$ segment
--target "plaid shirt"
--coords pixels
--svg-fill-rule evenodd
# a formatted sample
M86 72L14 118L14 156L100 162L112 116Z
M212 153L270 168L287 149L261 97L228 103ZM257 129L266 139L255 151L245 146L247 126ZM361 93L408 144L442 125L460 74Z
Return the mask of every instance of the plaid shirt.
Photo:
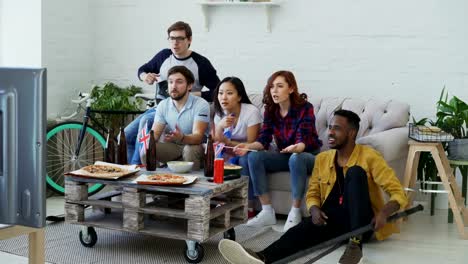
M304 105L295 107L291 106L286 116L282 117L279 112L279 109L276 113L272 114L265 111L264 116L264 121L259 135L257 141L263 145L265 149L269 149L270 144L274 135L275 141L279 151L291 145L296 144L301 142L305 144L304 152L312 152L320 149L322 143L318 136L315 125L315 118L313 105L307 101Z

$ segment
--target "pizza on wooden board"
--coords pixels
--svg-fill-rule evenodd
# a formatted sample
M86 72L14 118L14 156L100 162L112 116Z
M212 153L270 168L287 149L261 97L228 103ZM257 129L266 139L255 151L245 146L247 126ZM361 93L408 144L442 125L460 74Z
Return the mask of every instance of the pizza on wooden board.
M84 167L80 170L84 173L82 174L93 177L116 177L128 174L130 172L127 170L116 166L106 165L91 165Z
M138 183L143 184L147 184L166 185L179 185L184 183L188 180L185 177L177 175L175 175L167 173L161 173L159 174L155 174L147 176L147 180L143 181L138 181Z

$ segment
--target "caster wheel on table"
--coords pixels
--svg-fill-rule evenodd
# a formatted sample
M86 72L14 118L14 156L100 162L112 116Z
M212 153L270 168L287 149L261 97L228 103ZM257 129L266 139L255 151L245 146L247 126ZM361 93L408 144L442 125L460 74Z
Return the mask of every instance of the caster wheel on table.
M184 252L184 256L186 260L190 263L197 263L201 262L204 256L204 250L203 246L199 243L197 242L195 245L195 249L193 250L189 250L187 245L185 245Z
M97 240L97 235L95 229L92 227L87 227L87 230L88 234L86 237L84 236L82 231L79 232L79 239L82 245L86 247L92 247L96 244Z

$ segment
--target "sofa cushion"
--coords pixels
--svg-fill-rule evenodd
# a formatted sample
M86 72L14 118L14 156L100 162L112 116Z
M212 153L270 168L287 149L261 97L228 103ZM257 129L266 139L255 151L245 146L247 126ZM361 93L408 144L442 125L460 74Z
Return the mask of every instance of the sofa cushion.
M355 112L361 118L360 127L357 138L374 134L394 128L405 126L409 119L409 105L407 104L391 100L387 101L382 101L374 99L366 100L355 98L348 98L328 97L320 100L316 100L316 103L312 102L314 106L316 115L316 126L319 136L323 143L322 150L330 149L327 143L328 126L331 121L334 111L342 109L349 110Z
M287 191L291 192L292 191L290 181L290 172L288 171L283 171L279 172L272 172L268 173L269 185L270 189L275 190ZM308 185L308 180L306 185L307 187Z
M271 190L291 191L290 180L290 175L289 171L282 171L280 172L276 172L268 173L269 186Z

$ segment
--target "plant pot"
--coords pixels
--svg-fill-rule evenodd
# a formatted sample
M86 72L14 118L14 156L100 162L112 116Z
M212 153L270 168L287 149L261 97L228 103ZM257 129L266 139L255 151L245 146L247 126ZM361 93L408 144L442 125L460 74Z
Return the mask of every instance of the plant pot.
M448 158L451 160L468 160L468 138L463 138L465 139L455 139L455 140L448 143Z

